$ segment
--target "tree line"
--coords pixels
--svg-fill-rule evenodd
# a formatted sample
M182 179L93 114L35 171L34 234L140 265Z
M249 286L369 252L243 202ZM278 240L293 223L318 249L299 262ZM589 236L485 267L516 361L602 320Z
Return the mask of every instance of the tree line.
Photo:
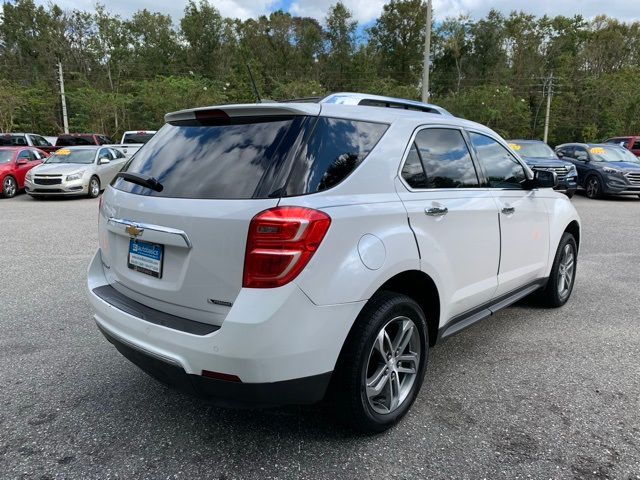
M358 25L350 11L340 1L331 7L323 22L279 11L254 19L242 20L224 17L208 0L189 0L180 19L144 9L127 18L112 14L105 5L96 5L95 11L64 10L52 3L47 6L36 5L33 0L16 0L3 3L0 25L0 131L29 131L55 135L62 130L57 64L63 65L71 131L99 132L116 135L125 130L159 128L166 112L201 105L255 101L247 70L250 65L262 98L277 100L320 95L335 91L356 91L418 99L420 95L426 9L423 0L391 0L368 28ZM478 21L466 16L446 18L446 12L437 12L432 31L431 100L457 115L486 124L506 137L541 138L544 121L545 94L553 92L549 141L553 144L568 141L595 141L612 135L640 133L640 22L625 22L604 16L589 19L579 16L538 17L521 11L506 15L494 10Z

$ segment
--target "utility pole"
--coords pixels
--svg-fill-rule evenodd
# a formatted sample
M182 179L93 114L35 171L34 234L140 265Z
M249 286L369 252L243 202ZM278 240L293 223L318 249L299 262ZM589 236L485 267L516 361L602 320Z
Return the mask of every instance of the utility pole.
M547 98L545 119L543 140L546 144L548 140L548 135L550 115L551 101L553 90L553 72L551 72L549 78L547 82Z
M64 80L63 75L62 64L59 60L58 65L58 70L60 90L61 101L63 121L64 131L65 135L69 133L69 132L66 101L64 87Z
M426 26L425 39L425 43L423 63L422 95L422 102L428 102L430 94L429 89L429 79L430 57L430 42L432 22L432 0L427 0Z

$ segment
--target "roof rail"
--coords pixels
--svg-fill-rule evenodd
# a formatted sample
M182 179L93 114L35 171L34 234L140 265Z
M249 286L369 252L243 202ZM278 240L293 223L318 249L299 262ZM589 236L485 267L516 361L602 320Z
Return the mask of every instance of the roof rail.
M325 103L351 105L357 105L383 107L419 111L444 115L452 116L450 112L443 108L436 105L406 99L391 97L369 94L346 92L333 93L319 100L319 103Z

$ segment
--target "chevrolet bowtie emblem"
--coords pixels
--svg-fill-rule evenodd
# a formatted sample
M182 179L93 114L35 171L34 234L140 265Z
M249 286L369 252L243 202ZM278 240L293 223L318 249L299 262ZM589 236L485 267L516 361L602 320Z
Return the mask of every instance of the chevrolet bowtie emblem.
M135 238L139 236L143 233L144 229L138 227L134 225L128 225L125 230L131 237Z

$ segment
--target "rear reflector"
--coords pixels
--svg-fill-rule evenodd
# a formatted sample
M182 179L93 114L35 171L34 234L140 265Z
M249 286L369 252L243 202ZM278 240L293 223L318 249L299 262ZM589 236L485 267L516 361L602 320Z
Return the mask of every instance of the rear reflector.
M243 280L243 287L256 288L272 288L282 286L293 280L306 266L319 246L330 226L331 220L327 214L317 210L301 207L276 207L257 214L250 223L247 241Z
M242 383L240 378L238 376L234 375L217 372L210 371L206 370L202 370L202 376L204 377L231 382Z

